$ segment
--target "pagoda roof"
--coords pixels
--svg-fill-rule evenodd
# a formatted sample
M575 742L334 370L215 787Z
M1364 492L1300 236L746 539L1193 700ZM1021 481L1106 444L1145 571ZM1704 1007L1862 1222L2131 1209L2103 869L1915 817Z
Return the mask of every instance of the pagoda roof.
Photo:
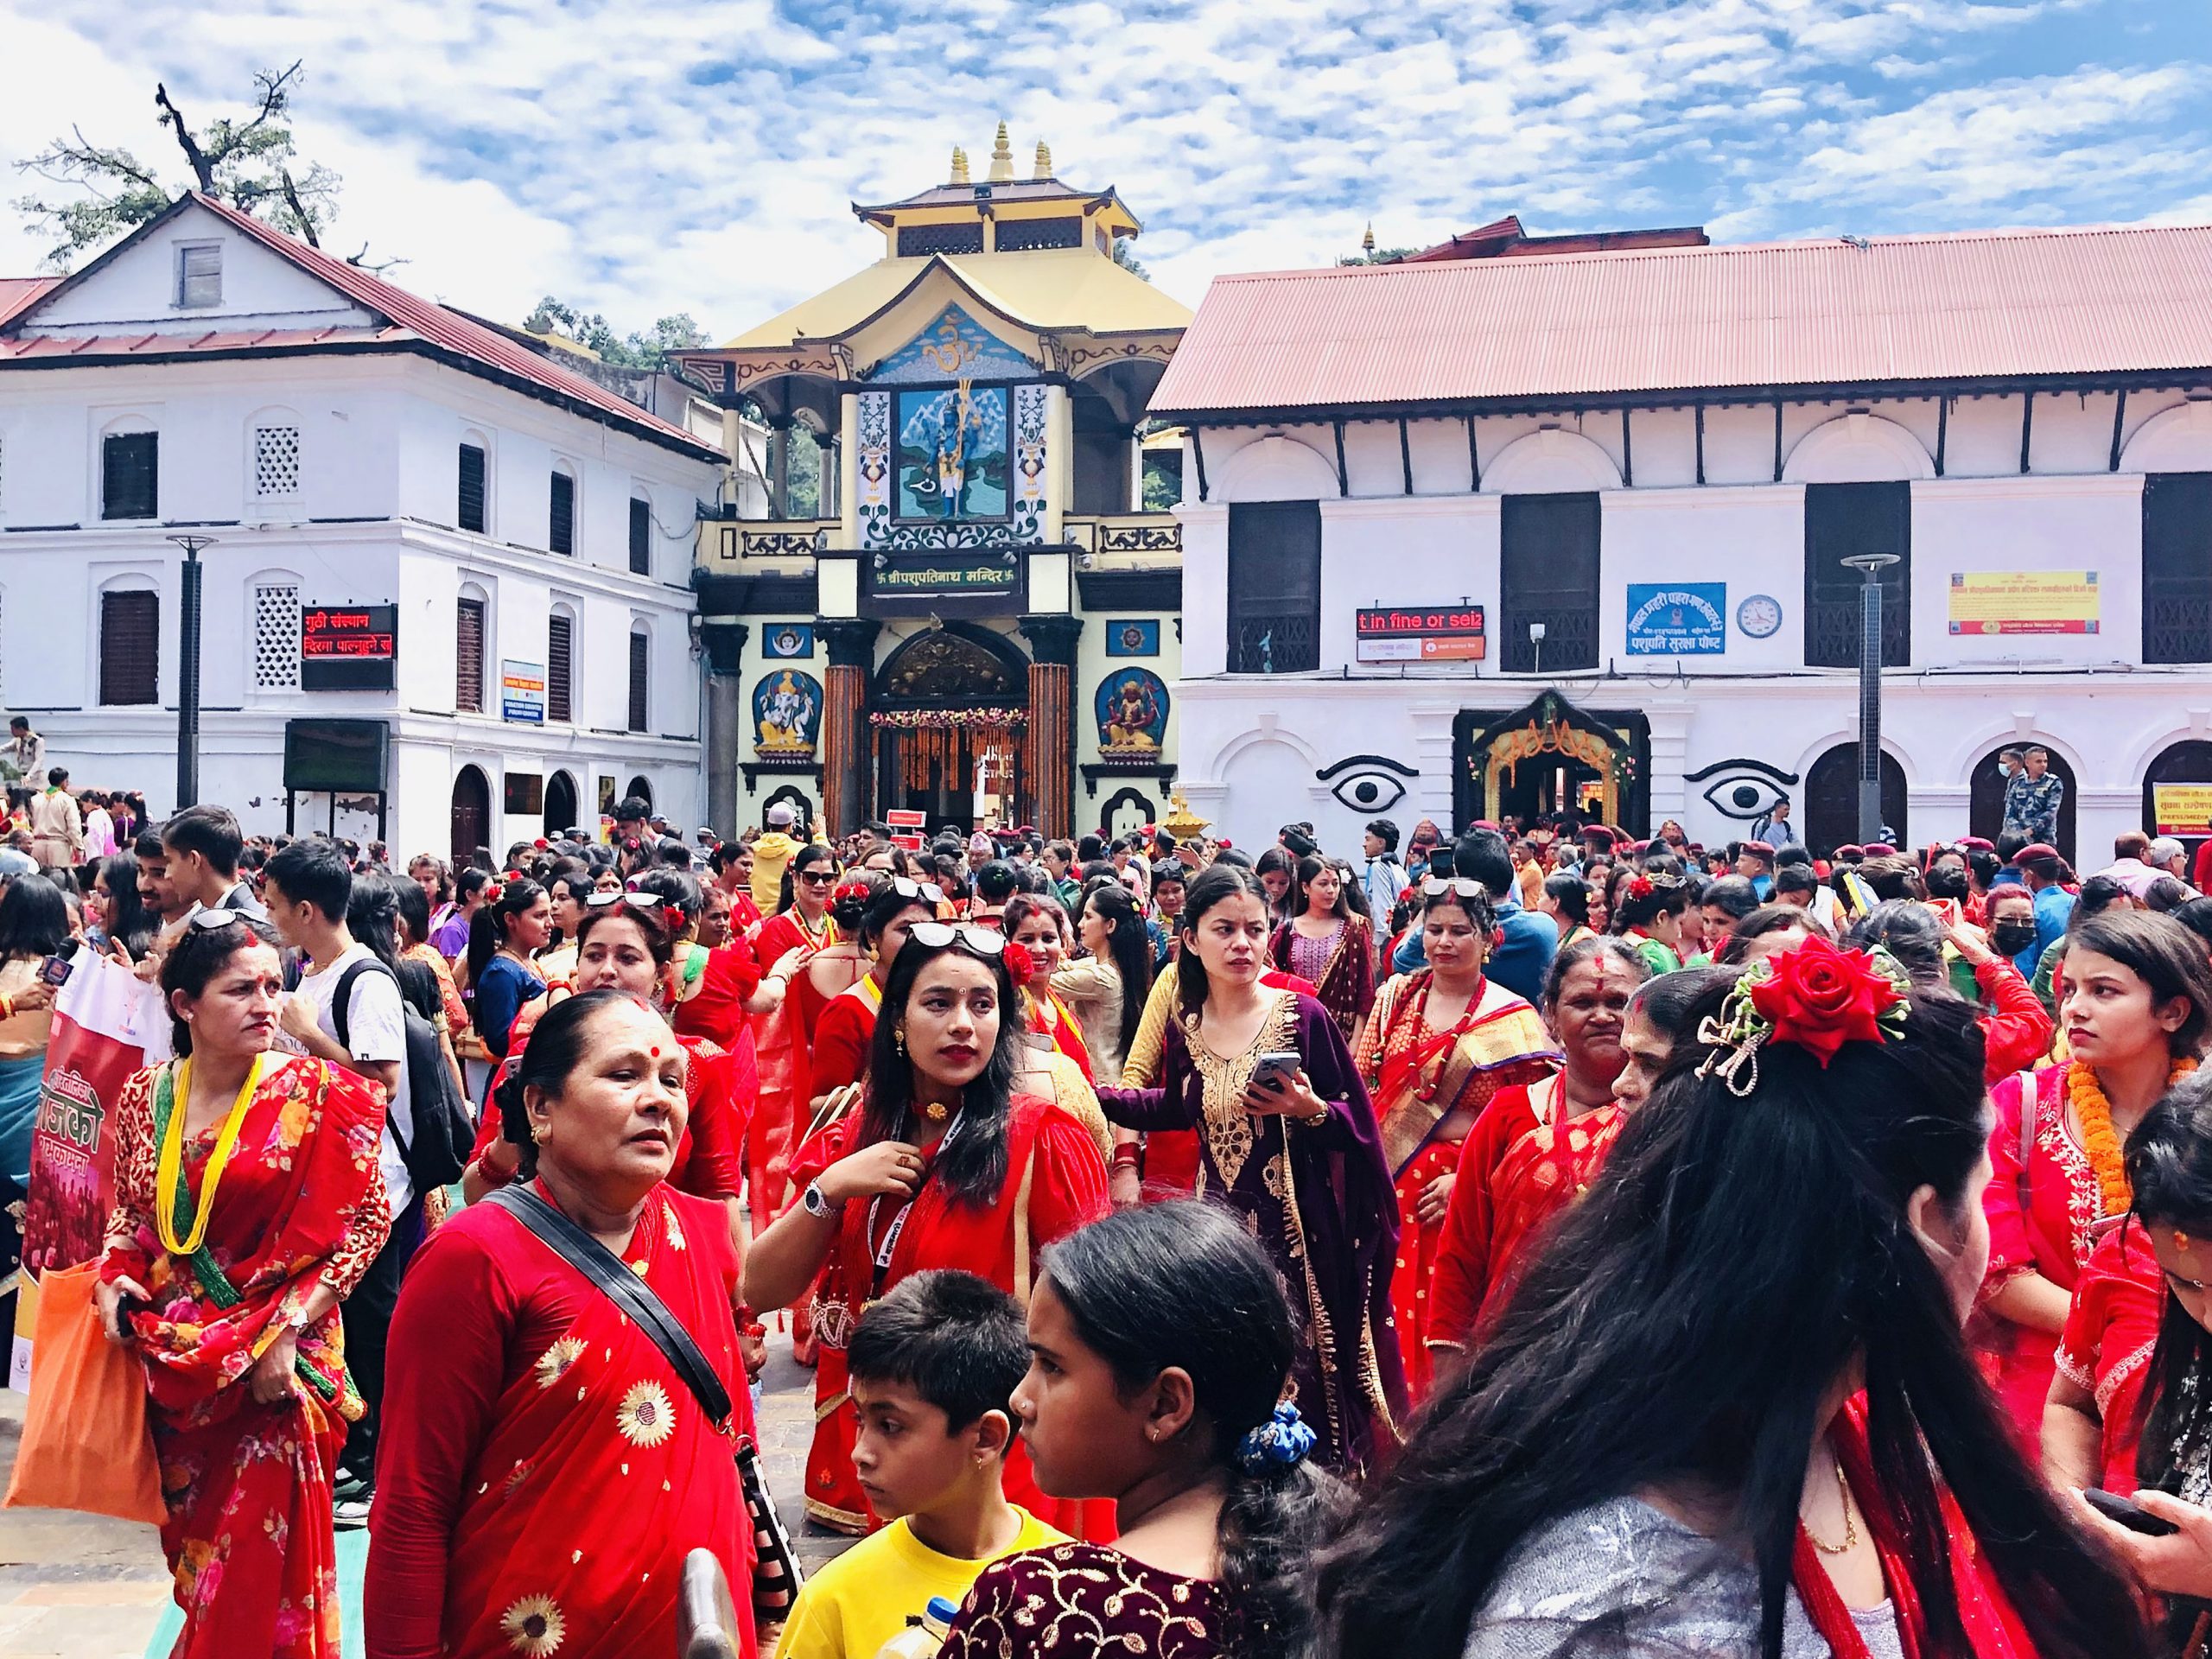
M884 223L906 211L928 208L963 207L971 208L1011 203L1029 204L1059 201L1084 204L1089 213L1110 209L1133 234L1142 228L1110 185L1102 192L1078 189L1052 177L1042 179L938 184L900 201L874 205L853 204L852 212L864 222Z

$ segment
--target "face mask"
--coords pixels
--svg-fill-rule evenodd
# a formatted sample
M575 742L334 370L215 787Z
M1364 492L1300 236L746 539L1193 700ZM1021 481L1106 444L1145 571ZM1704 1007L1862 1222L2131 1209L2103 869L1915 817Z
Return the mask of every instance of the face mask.
M1969 885L1966 873L1949 866L1939 866L1927 872L1925 884L1930 894L1937 898L1953 899L1964 898L1968 892Z
M1991 931L1992 942L1996 950L2005 957L2018 956L2034 944L2037 930L2033 922L2009 921L1998 924Z

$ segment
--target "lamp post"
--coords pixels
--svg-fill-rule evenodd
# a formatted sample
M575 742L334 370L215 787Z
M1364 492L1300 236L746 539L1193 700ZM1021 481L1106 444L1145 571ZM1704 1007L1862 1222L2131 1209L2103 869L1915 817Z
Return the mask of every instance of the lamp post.
M167 537L184 551L180 618L180 639L176 810L198 804L202 569L199 555L219 538L181 532Z
M1528 626L1528 634L1532 648L1532 673L1541 676L1541 645L1547 636L1547 626L1544 621L1530 621Z
M1880 766L1882 635L1882 594L1879 573L1900 562L1900 555L1871 552L1845 558L1840 563L1863 574L1862 632L1859 671L1859 789L1858 836L1861 844L1879 841L1882 824Z

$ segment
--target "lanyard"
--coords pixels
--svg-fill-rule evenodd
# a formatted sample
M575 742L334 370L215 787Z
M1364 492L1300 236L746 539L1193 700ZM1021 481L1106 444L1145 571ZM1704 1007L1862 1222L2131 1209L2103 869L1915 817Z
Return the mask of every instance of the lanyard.
M957 1119L942 1137L928 1160L920 1181L895 1213L880 1246L874 1250L868 1301L871 1304L880 1297L900 1236L917 1201L940 1165L944 1153L961 1128L962 1120ZM866 1238L873 1238L884 1195L880 1194L871 1200L867 1219Z
M176 1103L163 1137L157 1161L156 1222L163 1248L173 1255L190 1256L200 1249L209 1224L216 1188L226 1169L242 1127L243 1119L262 1081L267 1054L257 1055L226 1119L205 1169L194 1221L188 1235L180 1240L175 1232L176 1214L181 1208L186 1189L181 1155L184 1122L189 1104L190 1059L179 1062L172 1075L171 1090Z

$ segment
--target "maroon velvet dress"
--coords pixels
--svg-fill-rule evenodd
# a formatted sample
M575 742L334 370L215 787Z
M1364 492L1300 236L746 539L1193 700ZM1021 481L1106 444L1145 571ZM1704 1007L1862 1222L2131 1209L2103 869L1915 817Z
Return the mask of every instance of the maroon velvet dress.
M983 1569L950 1627L938 1659L1027 1659L1027 1655L1070 1659L1141 1654L1151 1659L1218 1659L1233 1649L1224 1628L1232 1605L1219 1584L1183 1578L1143 1564L1108 1547L1077 1541L1003 1558Z

